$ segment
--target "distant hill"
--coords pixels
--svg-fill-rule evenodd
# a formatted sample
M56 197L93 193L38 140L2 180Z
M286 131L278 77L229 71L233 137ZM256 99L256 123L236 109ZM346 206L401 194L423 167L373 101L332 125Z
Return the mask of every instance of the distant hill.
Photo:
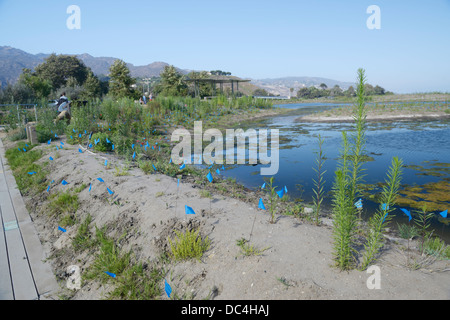
M27 68L32 69L44 61L50 54L45 54L41 53L36 55L28 53L22 50L6 46L0 46L0 81L2 86L4 86L8 83L14 83L18 80L23 68ZM77 55L76 56L81 60L97 75L108 75L110 66L119 58L109 57L94 57L86 53ZM159 76L160 72L169 64L165 62L154 62L150 64L142 66L135 66L130 63L126 63L133 77L146 77ZM176 68L180 73L187 74L191 70L187 70Z
M323 82L330 88L337 84L345 91L352 83L317 77L283 77L285 78L252 80L251 83L244 83L240 85L240 89L244 94L251 95L255 89L262 88L275 95L289 96L290 92L289 88L294 88L293 95L296 95L297 90L303 87L318 86ZM7 46L0 46L0 78L1 86L6 86L7 83L14 83L18 80L23 68L33 69L47 58L51 54L38 53L40 54L31 54L19 49L14 48ZM93 57L89 53L75 55L81 60L97 75L108 75L110 66L119 58L110 57ZM159 76L160 72L169 64L165 62L154 62L143 66L136 66L130 63L127 63L129 69L132 76L141 78ZM181 73L186 74L192 70L175 68Z
M27 68L32 69L41 63L48 55L42 54L33 55L18 49L6 46L0 46L0 81L2 86L4 86L8 83L14 83L18 80L19 76L22 72L22 68Z
M84 62L86 66L90 67L94 74L99 75L108 75L110 66L119 58L107 57L94 57L86 53L84 54L77 55L78 58ZM132 77L141 77L139 78L158 76L165 66L169 66L169 64L165 62L154 62L148 65L140 66L136 66L130 63L126 63L129 69ZM180 73L186 74L190 72L189 70L185 70L176 68Z

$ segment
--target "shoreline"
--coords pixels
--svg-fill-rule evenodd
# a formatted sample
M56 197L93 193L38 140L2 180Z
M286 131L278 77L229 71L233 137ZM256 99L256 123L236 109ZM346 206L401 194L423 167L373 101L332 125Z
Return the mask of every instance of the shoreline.
M439 120L450 119L450 115L443 112L435 113L406 113L394 114L390 113L378 114L368 114L365 120L372 122L384 122L407 121L435 121ZM354 120L352 116L342 115L329 115L329 116L321 114L322 115L308 115L299 117L294 121L299 122L320 122L324 123L343 122L353 122Z
M367 103L386 103L409 102L446 102L450 101L450 94L443 93L439 94L427 93L422 94L398 94L378 96L371 96ZM308 103L322 103L341 104L354 103L354 98L338 98L336 99L319 98L311 99L298 99L296 98L288 100L278 100L274 99L275 104L285 104Z

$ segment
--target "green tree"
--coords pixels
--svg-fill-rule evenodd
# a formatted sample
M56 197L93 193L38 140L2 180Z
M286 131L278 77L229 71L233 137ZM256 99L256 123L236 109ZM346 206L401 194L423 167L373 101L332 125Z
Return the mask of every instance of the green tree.
M69 78L73 77L79 84L83 84L88 76L89 68L85 66L83 62L74 56L66 55L61 55L51 54L42 64L38 65L35 69L34 75L42 79L50 82L54 90L57 90L61 87L66 85Z
M183 96L187 95L188 91L188 87L184 81L183 75L177 71L173 65L169 66L166 66L160 75L161 79L159 84L156 86L155 91L159 93L160 95L165 96Z
M305 87L302 88L297 91L297 97L300 98L309 98L310 96L310 92L309 88Z
M91 72L89 72L89 73L86 80L84 84L86 98L92 98L99 97L101 94L101 85L99 79Z
M337 85L336 85L331 89L330 90L330 94L333 96L342 96L343 94L342 89Z
M378 85L376 85L374 89L374 94L377 95L384 95L385 93L385 89L381 87Z
M356 94L355 90L353 86L349 86L351 87L347 87L349 88L344 92L345 96L349 97L353 97L357 95Z
M258 88L253 91L253 96L270 96L270 95L266 90L262 88Z
M136 98L139 94L132 86L136 81L130 76L130 72L125 62L119 59L117 59L110 68L109 81L109 93L115 98L120 98L127 97Z
M34 96L39 99L48 98L52 90L52 86L49 80L42 79L34 74L32 73L30 69L24 68L22 73L19 78L18 82L23 84L28 87L32 90Z

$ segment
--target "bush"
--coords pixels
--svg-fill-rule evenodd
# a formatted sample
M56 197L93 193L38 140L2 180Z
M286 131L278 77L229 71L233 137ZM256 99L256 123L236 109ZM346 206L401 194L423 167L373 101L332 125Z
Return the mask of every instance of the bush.
M204 252L208 250L210 246L210 241L207 236L204 240L199 234L199 230L193 231L186 230L184 234L178 231L175 231L177 238L173 240L168 239L171 251L172 258L175 260L187 260L195 257L198 261L202 257Z
M108 134L99 132L92 135L91 138L90 142L91 142L94 149L101 152L112 151L112 144L113 144ZM100 141L96 144L94 142L98 140Z

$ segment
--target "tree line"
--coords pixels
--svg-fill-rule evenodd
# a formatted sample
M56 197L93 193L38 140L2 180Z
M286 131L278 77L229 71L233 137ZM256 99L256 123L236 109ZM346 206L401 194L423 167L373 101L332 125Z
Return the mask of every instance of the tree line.
M297 98L310 99L326 97L356 97L356 92L354 87L350 86L345 90L336 85L329 89L326 84L321 83L318 88L314 86L301 88L297 92ZM393 94L387 91L383 88L378 85L374 86L370 84L364 84L364 91L366 96Z
M329 89L326 84L322 83L317 87L315 86L301 88L296 92L296 97L300 99L309 99L335 97L355 97L356 93L355 89L352 85L345 90L336 85ZM370 84L365 84L364 88L366 96L392 94L392 92L387 91L383 88L378 85L374 86ZM256 96L275 96L266 90L261 88L259 88L254 90L253 95ZM294 91L294 88L290 88L291 96Z
M0 104L21 103L34 103L41 100L57 99L61 93L65 92L67 97L72 100L90 100L107 96L118 98L128 97L136 100L146 93L147 97L151 93L154 97L158 95L165 96L195 96L195 91L192 84L186 81L189 78L196 78L200 79L207 78L211 75L231 75L231 73L219 70L196 72L191 72L186 76L182 74L173 66L166 66L158 78L146 79L133 78L125 62L119 59L112 64L107 75L97 76L77 56L52 54L42 63L36 67L33 71L25 68L15 84L9 84L4 88L0 90ZM200 84L197 92L201 97L213 95L210 85Z

